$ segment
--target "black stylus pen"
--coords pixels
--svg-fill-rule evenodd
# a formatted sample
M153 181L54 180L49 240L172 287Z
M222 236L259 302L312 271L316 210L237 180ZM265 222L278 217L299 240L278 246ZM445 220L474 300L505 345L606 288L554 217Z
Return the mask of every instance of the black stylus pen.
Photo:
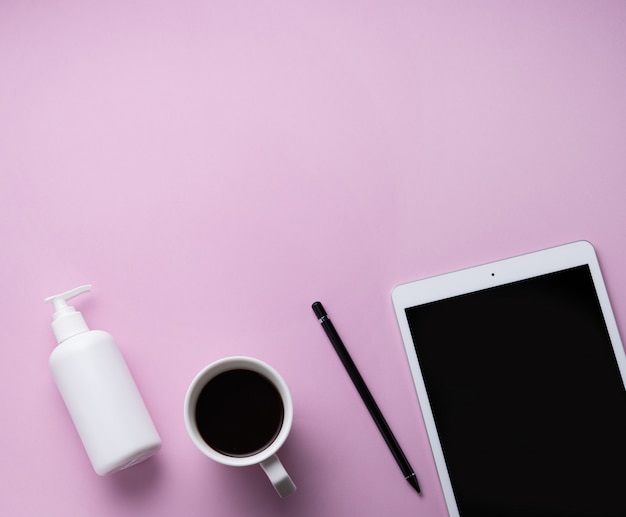
M343 343L334 326L330 320L320 301L313 303L312 308L349 375L352 381L371 415L406 479L414 488L419 494L421 492L417 478L414 472L371 394L363 379Z

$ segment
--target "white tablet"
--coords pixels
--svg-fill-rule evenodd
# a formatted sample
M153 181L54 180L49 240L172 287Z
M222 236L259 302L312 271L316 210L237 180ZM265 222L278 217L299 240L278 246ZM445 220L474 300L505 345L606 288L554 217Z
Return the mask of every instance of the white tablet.
M448 510L451 516L626 516L626 358L593 247L582 241L402 285L394 289L392 299Z

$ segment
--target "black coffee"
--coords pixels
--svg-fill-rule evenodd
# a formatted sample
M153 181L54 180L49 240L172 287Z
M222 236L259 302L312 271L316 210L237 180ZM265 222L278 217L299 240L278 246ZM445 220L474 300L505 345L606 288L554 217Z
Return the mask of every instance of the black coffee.
M278 391L268 379L256 372L244 369L235 369L219 374L208 382L201 391L196 404L195 418L198 430L204 441L213 449L225 455L237 457L251 456L263 450L272 443L280 431L283 423L284 411L282 400Z

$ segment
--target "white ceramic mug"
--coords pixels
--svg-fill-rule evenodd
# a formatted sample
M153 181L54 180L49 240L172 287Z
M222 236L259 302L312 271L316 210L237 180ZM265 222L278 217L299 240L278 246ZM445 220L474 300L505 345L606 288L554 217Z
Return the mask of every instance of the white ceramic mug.
M287 385L277 371L267 364L254 358L237 356L221 359L207 366L198 373L189 387L185 398L184 415L186 426L191 439L201 452L215 461L229 466L247 466L260 464L278 493L281 497L285 497L295 491L296 487L281 463L276 453L284 443L290 431L293 419L293 402ZM246 370L259 374L273 385L280 396L283 411L282 424L278 424L280 428L272 440L261 449L249 454L237 455L224 454L207 442L206 428L214 424L205 422L200 424L205 434L204 438L198 424L197 413L199 397L204 393L205 388L221 374L239 370ZM230 404L228 393L224 393L225 404ZM212 388L214 393L217 388Z

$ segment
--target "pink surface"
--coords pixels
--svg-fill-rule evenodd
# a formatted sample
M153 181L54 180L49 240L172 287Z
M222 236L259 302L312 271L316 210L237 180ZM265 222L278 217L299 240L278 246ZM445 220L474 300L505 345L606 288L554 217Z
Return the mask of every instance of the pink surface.
M0 259L2 361L0 371L2 515L229 516L315 516L446 515L443 501L390 301L390 290L398 283L583 238L595 244L621 329L626 328L625 168L626 164L626 3L618 1L508 2L331 1L315 2L108 1L104 2L4 0L0 5ZM51 311L42 298L84 283L93 283L94 291L76 302L91 326L112 332L124 353L164 440L161 452L150 461L105 479L94 475L53 383L46 361L55 344L49 326ZM253 355L277 367L290 386L295 404L294 426L280 457L299 488L293 496L280 501L259 468L234 469L213 463L197 451L186 434L182 411L185 392L195 373L214 359L237 354ZM324 303L414 468L424 491L419 498L405 481L309 307L318 298Z

